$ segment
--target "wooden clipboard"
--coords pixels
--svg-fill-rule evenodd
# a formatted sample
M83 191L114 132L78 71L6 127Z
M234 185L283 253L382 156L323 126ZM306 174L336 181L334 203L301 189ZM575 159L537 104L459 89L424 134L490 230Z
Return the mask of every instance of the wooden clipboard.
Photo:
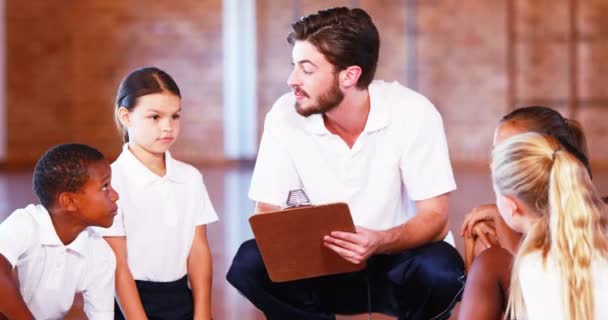
M272 281L277 282L282 282L334 274L358 271L364 268L365 264L353 264L345 260L336 253L323 245L323 237L333 231L356 232L347 203L334 203L324 205L299 207L253 215L248 219L267 270Z

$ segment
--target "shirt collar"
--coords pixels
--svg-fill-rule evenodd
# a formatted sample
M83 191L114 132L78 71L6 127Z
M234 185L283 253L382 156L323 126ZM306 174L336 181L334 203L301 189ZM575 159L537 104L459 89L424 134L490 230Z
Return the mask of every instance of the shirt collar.
M40 228L40 241L43 246L62 246L85 257L88 232L88 229L83 230L70 244L64 245L59 238L51 219L50 214L44 206L40 205L36 205L34 210L39 210L35 214L39 223L38 224ZM28 209L34 209L33 207Z
M174 159L169 151L165 152L166 170L166 178L176 183L185 183L189 177L183 174L183 170L179 170L179 166L178 161Z
M382 129L388 126L389 122L389 111L390 107L388 97L382 96L378 90L378 82L374 81L369 85L368 90L370 97L370 110L364 131L368 133Z
M329 130L326 128L324 123L323 116L320 114L314 114L307 117L303 117L305 122L305 129L314 134L321 135L325 135L330 134Z
M389 121L388 106L384 98L380 96L376 90L377 85L373 83L367 88L370 95L370 111L363 132L368 133L379 130L389 125ZM306 130L314 134L321 135L331 134L330 133L325 126L322 114L315 114L308 117L303 117Z
M164 179L177 183L181 183L185 182L186 178L178 169L177 161L172 157L169 151L165 152L166 173L164 177L159 176L149 169L135 157L128 147L128 143L123 145L123 151L117 160L117 161L124 162L124 164L128 169L130 174L133 178L134 182L141 185L148 185Z

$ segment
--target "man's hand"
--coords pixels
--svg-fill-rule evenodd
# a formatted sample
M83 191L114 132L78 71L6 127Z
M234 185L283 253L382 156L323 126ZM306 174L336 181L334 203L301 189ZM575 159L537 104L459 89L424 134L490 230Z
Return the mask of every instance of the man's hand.
M368 229L361 227L356 227L356 233L334 231L324 237L324 245L338 254L346 260L354 264L359 264L365 261L376 252L383 240L382 232Z

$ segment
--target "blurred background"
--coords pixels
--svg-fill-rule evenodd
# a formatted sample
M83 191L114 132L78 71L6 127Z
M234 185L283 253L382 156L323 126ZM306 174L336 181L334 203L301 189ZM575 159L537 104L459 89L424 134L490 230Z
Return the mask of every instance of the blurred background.
M501 116L518 106L545 105L558 109L564 116L580 121L587 136L596 182L605 195L608 188L608 59L608 0L338 0L175 0L171 1L101 0L0 0L0 157L0 221L13 210L36 201L31 191L31 170L38 157L51 146L70 141L95 145L112 161L120 152L121 140L113 123L114 95L121 80L131 69L154 64L172 75L182 90L182 134L172 151L175 157L200 167L221 221L209 227L215 267L214 301L221 319L256 319L262 316L223 281L224 274L239 243L252 236L246 219L253 207L246 195L265 115L276 98L289 90L285 82L291 68L291 49L285 40L290 24L302 16L324 8L337 6L362 7L371 15L382 37L377 79L395 80L426 95L442 113L459 189L452 196L452 231L459 228L464 214L475 205L494 201L487 168L494 127ZM462 242L457 236L457 247L462 250Z
M173 151L178 158L198 164L225 164L233 161L254 159L265 113L277 97L289 90L285 83L291 67L290 47L285 40L290 24L301 16L330 6L358 6L368 10L381 34L381 54L376 78L397 81L426 95L442 113L454 163L487 163L494 125L500 116L517 106L536 104L549 105L583 124L589 140L592 160L597 163L608 161L608 129L604 124L608 114L608 0L523 0L501 1L464 0L336 0L195 0L149 1L68 0L34 1L3 0L4 52L4 99L0 101L4 125L0 162L9 166L31 165L48 146L67 141L79 141L96 146L111 158L117 156L121 143L113 124L113 99L120 80L132 69L152 64L164 69L175 78L183 93L183 132Z

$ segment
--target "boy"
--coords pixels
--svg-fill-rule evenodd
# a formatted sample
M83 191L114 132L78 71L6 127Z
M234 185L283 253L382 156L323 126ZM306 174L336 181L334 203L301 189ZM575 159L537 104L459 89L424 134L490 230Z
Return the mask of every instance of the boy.
M72 306L75 293L82 292L84 299L84 311L89 319L113 319L115 258L106 242L92 230L91 226L108 227L112 224L117 208L118 194L111 187L111 168L101 153L92 147L80 144L62 144L47 151L36 164L33 179L34 191L40 201L39 205L30 205L11 214L0 226L0 304L0 318L17 319L62 319ZM13 268L18 270L18 285L13 279Z

